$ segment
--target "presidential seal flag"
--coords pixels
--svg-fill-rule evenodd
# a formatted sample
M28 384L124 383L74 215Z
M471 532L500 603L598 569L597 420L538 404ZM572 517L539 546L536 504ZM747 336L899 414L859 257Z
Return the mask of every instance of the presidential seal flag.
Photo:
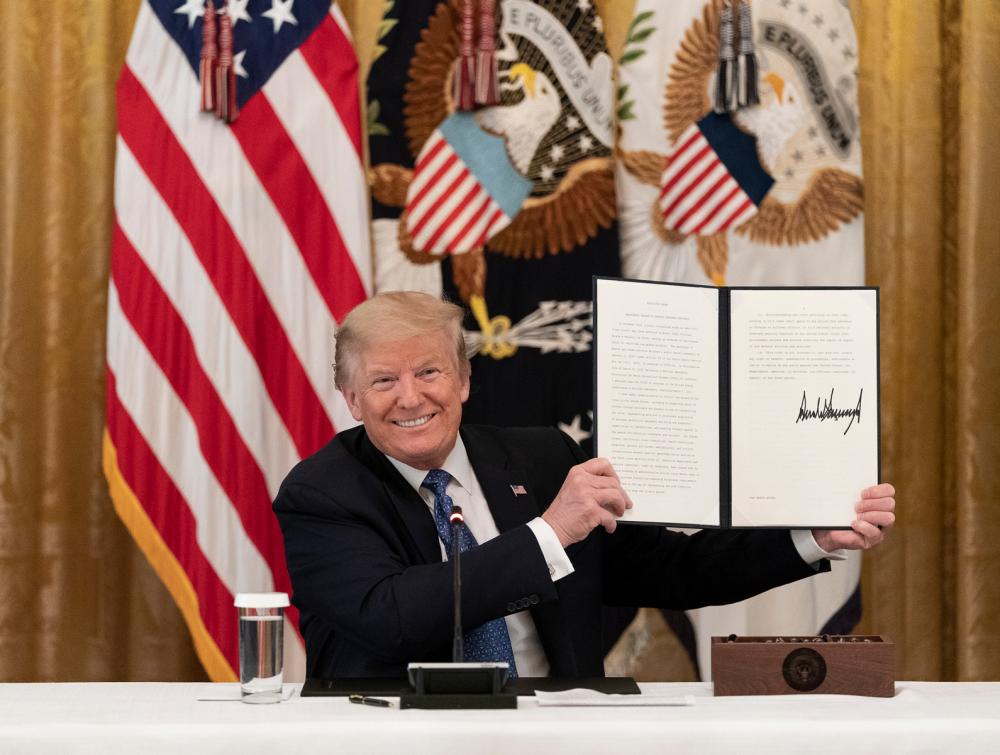
M729 0L688 0L668 6L653 0L639 0L619 66L619 199L624 273L636 277L716 284L857 285L863 281L863 190L857 102L857 45L849 9L837 0L757 0L751 4ZM722 71L720 31L722 11L736 7L752 33L759 104L740 106L726 113L736 128L757 145L751 153L774 182L763 197L755 214L723 232L672 228L658 221L658 199L667 158L682 145L687 133L715 109L718 78Z
M638 0L619 62L617 176L623 274L628 277L719 285L860 285L864 284L863 191L857 100L857 43L848 5L838 0ZM834 563L832 573L775 590L739 604L670 615L668 620L684 641L703 678L709 677L709 637L713 635L807 634L850 631L860 617L860 557L855 552L845 561Z
M354 424L329 374L336 323L370 292L369 246L355 55L339 10L324 0L143 0L117 90L118 130L115 175L115 218L109 290L107 349L107 414L103 462L115 508L182 610L201 661L214 681L236 680L239 666L235 592L290 591L280 531L269 506L284 475L298 460L320 448L337 430ZM293 607L284 633L286 670L294 678L304 673L304 653Z
M444 0L388 0L367 87L376 290L417 289L467 304L466 345L473 363L471 395L463 410L467 420L503 425L556 425L587 447L591 434L591 276L620 274L612 152L614 130L612 64L595 4L585 0Z

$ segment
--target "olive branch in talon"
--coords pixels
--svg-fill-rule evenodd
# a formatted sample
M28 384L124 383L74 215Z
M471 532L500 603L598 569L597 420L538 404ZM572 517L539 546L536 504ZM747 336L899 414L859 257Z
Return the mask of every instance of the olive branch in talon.
M383 16L378 29L378 42L374 48L371 58L372 65L388 49L382 42L389 33L399 22L399 18L393 18L389 16L393 9L396 0L386 0L383 12ZM379 122L380 112L380 101L375 99L368 102L366 117L367 133L371 136L388 136L392 133L384 124Z
M640 45L654 33L656 26L646 25L654 15L654 11L645 11L635 16L630 25L622 55L618 62L620 68L644 56L647 51ZM635 99L627 99L629 88L628 83L618 86L616 93L617 109L617 121L633 120L637 117L632 110L635 103Z
M374 63L380 56L386 52L387 47L381 43L395 25L399 22L399 18L393 18L389 16L393 9L396 0L385 0L382 19L379 25L378 32L378 43L375 47L372 54L371 63Z

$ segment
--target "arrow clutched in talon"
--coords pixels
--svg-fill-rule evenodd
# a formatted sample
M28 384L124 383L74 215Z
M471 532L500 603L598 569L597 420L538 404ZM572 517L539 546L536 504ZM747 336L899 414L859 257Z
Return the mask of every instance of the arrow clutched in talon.
M503 314L490 319L484 297L477 295L471 295L469 303L474 316L480 327L482 338L482 343L478 351L497 360L513 356L517 352L518 346L511 330L511 319Z
M509 317L501 316L490 318L482 294L472 294L467 300L481 330L464 330L464 338L469 359L478 354L487 354L497 359L513 356L519 349L530 348L538 349L542 354L555 353L581 353L589 350L592 342L590 301L542 301L534 312L527 315L513 326Z

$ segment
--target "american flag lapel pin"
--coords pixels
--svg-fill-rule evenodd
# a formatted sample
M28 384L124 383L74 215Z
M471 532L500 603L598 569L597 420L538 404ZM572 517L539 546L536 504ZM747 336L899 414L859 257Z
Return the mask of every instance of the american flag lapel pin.
M527 491L522 484L511 484L510 487L514 496L527 495Z

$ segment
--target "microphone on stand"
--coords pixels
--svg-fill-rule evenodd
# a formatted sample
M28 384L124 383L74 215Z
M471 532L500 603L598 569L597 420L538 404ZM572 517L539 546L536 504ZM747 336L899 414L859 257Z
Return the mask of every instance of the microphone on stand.
M433 709L462 708L478 709L485 708L516 708L516 694L502 692L509 671L508 662L465 662L461 604L462 589L461 580L461 529L464 519L461 507L453 504L449 519L452 535L452 546L449 560L453 573L453 643L451 663L415 662L408 664L407 671L414 692L401 694L400 708L429 708Z
M461 526L464 522L464 517L460 506L453 504L449 519L452 535L452 548L451 559L453 566L453 598L454 602L453 615L453 646L452 659L453 663L464 663L464 647L461 612L461 559L460 534Z

